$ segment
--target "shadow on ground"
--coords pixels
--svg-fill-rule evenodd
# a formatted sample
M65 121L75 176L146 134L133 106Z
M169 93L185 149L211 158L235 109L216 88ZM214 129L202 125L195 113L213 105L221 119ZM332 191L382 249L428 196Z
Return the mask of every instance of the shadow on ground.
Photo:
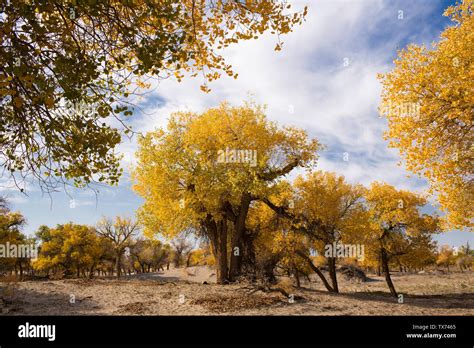
M49 293L38 292L30 289L22 289L4 283L0 285L0 315L21 315L25 314L32 315L41 315L58 314L65 315L84 314L92 312L100 308L98 304L89 297L81 298L62 293L58 293L53 290ZM45 312L45 308L54 309L54 313Z

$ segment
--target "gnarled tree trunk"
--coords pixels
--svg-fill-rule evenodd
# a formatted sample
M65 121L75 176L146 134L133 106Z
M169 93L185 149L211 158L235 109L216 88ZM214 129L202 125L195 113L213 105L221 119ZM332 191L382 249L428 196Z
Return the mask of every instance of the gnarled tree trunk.
M247 217L251 199L250 193L244 193L241 198L238 214L235 219L234 228L232 235L231 242L231 254L229 276L229 281L234 281L241 275L242 271L242 263L244 250L243 246L243 242L245 230L245 222Z
M216 259L216 282L219 284L223 284L229 281L228 273L227 254L227 223L226 219L221 219L223 220L217 222L212 219L212 217L208 217L205 222L204 225L207 231L210 240L213 253Z
M328 267L330 279L331 279L333 292L339 293L338 288L336 269L336 258L334 257L329 257L328 260Z
M391 279L389 267L389 259L388 254L385 248L383 246L381 249L381 259L382 267L385 277L388 286L390 290L390 292L394 297L398 297L398 295L396 291L393 283Z

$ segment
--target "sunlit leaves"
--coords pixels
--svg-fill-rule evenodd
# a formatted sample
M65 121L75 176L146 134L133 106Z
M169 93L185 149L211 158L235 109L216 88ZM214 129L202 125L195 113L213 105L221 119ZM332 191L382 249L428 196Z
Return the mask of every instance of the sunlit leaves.
M370 224L367 230L366 240L367 246L367 255L366 264L377 264L380 257L379 251L383 248L392 256L402 256L409 259L418 254L421 262L424 257L429 258L435 248L431 241L432 234L440 232L439 217L421 213L422 209L427 203L426 199L418 194L404 190L398 190L394 187L384 183L374 182L366 192L365 197ZM411 265L417 265L416 261L411 261Z
M243 193L247 193L260 200L274 192L276 183L286 174L296 167L311 167L317 159L316 153L320 145L316 140L309 139L304 131L296 128L280 127L266 118L263 107L257 105L247 104L241 107L234 107L224 103L201 114L180 112L172 115L166 130L160 129L148 134L139 141L138 165L134 172L135 183L134 190L146 200L140 211L140 216L145 226L155 232L161 232L172 236L191 226L198 228L201 221L209 215L216 221L225 217L225 205L239 207ZM255 156L252 162L219 162L219 154L227 149L251 151Z
M72 274L80 270L89 269L97 264L105 251L103 243L95 233L94 229L88 226L69 223L64 225L59 225L55 228L49 228L45 226L40 227L37 235L42 242L38 259L33 262L33 267L38 270L45 271L55 268L62 268L68 274Z
M423 46L410 45L400 52L393 71L381 76L383 88L380 112L387 117L389 126L386 136L390 141L390 146L398 148L405 160L409 170L424 175L430 182L432 191L438 195L441 208L447 212L446 224L445 228L472 228L474 207L473 162L473 150L474 134L473 130L474 90L474 29L473 4L472 0L466 0L461 4L448 8L445 14L451 17L455 25L447 28L441 35L441 40L430 49Z
M198 76L204 79L202 89L209 92L208 82L219 78L222 73L235 77L231 66L225 63L221 49L243 40L251 39L268 30L277 35L289 33L293 26L302 23L305 13L290 13L283 2L264 1L259 2L175 0L165 1L122 0L68 1L17 0L1 2L0 33L0 113L2 117L0 128L0 158L7 171L22 178L34 176L47 191L56 189L58 180L74 181L75 185L86 185L94 181L116 184L120 175L119 159L114 150L122 135L115 124L123 125L123 118L132 114L127 98L135 91L134 87L149 88L148 77L166 78L174 75L180 81L185 75ZM81 113L66 117L57 117L52 114L60 108L63 100L76 104L83 103L96 106L96 113L89 115Z
M13 245L17 245L22 244L27 242L26 237L21 231L26 221L22 214L18 212L11 212L6 206L6 204L0 196L0 244L6 248L7 244ZM8 270L12 269L19 260L14 258L2 257L0 259L0 270ZM3 252L5 252L4 248Z

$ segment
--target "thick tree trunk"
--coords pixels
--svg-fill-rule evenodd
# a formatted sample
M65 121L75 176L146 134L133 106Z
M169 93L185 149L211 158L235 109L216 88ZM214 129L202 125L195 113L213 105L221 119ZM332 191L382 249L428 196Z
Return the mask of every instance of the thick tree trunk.
M388 286L390 290L390 292L394 297L398 297L398 295L396 291L393 283L391 279L389 267L389 260L388 255L386 250L382 247L381 251L381 255L382 267L385 277Z
M239 211L237 217L235 221L234 230L232 235L231 246L231 255L230 264L229 279L234 282L242 273L242 262L244 250L243 249L243 238L245 231L245 222L247 217L250 204L251 200L250 194L244 193L241 198L240 206Z
M261 275L266 272L258 272L262 270L257 269L256 255L255 254L254 239L258 234L258 232L251 232L245 229L243 236L242 242L243 252L241 263L241 275L245 275L248 280L254 282L257 278L257 272ZM272 270L268 270L273 274L273 270L274 266L270 265L271 269ZM273 276L270 276L270 280L274 278ZM262 275L265 277L267 275Z
M224 219L217 223L217 241L216 250L217 282L218 284L222 284L227 283L229 279L228 276L227 251L227 221Z
M329 274L332 284L333 291L337 293L339 292L338 289L337 277L336 270L336 258L332 257L331 257L329 258L328 259L328 264Z
M220 221L215 222L211 216L208 216L204 224L211 243L212 250L216 260L216 283L221 284L227 283L229 279L228 276L227 253L227 221L224 219Z

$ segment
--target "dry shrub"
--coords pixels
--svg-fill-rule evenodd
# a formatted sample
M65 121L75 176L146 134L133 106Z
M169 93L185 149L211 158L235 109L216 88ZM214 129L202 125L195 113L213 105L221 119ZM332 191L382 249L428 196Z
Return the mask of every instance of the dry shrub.
M361 268L354 264L346 264L348 265L344 265L339 268L339 272L344 275L347 280L354 280L358 281L363 282L367 281L368 279L365 273Z
M0 277L0 282L9 283L15 283L15 284L19 282L20 280L18 275L12 274L8 274Z
M15 296L17 287L17 284L15 283L8 283L0 289L0 298L8 302L13 300Z
M60 280L64 278L65 274L64 275L64 270L57 270L57 271L50 275L49 278L51 280Z
M5 302L9 302L13 301L14 298L16 293L17 287L18 289L19 278L17 275L11 274L13 275L6 275L1 278L1 282L5 283L0 290L0 298L4 300Z
M17 293L18 285L18 278L14 275L10 275L8 276L2 277L2 282L4 283L0 288L0 312L2 314L15 311L15 303L17 299L18 291Z
M279 288L284 290L286 293L291 294L295 291L294 290L293 281L288 277L281 277L275 286L275 288Z
M118 306L116 313L119 314L144 315L150 312L150 305L158 302L154 301L149 301L147 302L134 302Z
M239 294L225 295L214 294L212 295L208 295L191 301L191 303L203 306L213 312L221 313L226 312L231 312L243 310L252 309L268 306L271 306L280 303L285 303L278 298L280 297L274 296L246 295Z
M84 278L86 279L79 278L81 279L75 279L65 280L64 283L69 284L77 285L79 286L88 287L96 285L98 282L92 279L90 279Z

